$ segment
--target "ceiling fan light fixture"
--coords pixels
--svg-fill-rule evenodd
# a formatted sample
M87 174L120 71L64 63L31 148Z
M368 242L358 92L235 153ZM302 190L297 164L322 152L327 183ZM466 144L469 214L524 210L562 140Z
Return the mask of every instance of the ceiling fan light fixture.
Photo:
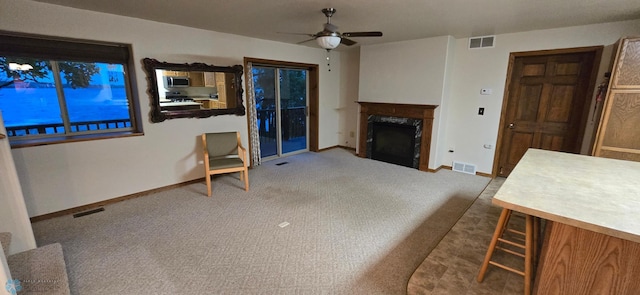
M334 36L330 35L328 36L320 36L316 38L316 41L319 46L323 48L328 50L336 48L340 43L342 39L338 36Z

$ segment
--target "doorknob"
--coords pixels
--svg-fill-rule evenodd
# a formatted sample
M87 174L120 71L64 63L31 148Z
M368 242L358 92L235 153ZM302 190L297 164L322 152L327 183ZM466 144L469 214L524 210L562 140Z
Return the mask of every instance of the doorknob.
M514 123L510 123L508 126L508 128L512 129L516 126L515 125Z

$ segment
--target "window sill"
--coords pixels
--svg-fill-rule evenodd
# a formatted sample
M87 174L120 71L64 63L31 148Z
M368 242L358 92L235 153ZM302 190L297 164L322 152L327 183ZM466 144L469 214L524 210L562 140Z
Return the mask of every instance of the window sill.
M34 139L28 139L10 138L10 144L11 148L19 148L39 146L76 142L98 140L116 138L139 136L143 136L145 134L142 132L115 132L111 133L97 134L66 136L51 137Z

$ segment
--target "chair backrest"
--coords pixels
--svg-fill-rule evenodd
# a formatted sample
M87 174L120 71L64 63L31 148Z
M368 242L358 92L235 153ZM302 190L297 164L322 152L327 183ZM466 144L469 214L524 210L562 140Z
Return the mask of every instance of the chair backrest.
M207 149L210 157L217 157L231 155L238 155L238 136L237 132L224 132L222 133L205 133Z

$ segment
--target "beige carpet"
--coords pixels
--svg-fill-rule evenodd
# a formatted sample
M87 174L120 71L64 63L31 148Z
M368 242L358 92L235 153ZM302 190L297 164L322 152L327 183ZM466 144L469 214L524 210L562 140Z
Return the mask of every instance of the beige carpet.
M56 243L46 245L33 249L11 255L7 257L7 262L12 278L20 281L22 289L18 294L25 295L37 295L41 294L56 295L65 295L70 293L67 273L64 258L64 254L60 244Z
M435 174L354 156L352 152L341 149L333 149L319 153L304 153L281 160L268 162L250 171L251 190L246 193L236 175L216 177L213 181L213 198L206 197L206 186L203 182L107 206L103 212L78 218L66 216L33 224L38 245L61 242L65 255L72 294L405 294L409 278L440 240L478 196L489 182L488 178L442 170Z

